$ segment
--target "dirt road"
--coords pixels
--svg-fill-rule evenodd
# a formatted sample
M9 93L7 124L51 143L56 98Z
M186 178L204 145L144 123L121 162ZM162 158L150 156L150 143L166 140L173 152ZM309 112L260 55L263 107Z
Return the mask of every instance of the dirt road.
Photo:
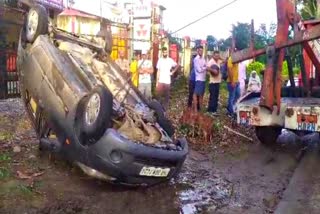
M192 149L180 175L168 183L163 184L150 188L129 188L114 186L89 178L76 168L67 164L58 158L50 158L50 154L40 154L37 148L37 140L19 99L0 101L0 213L125 213L188 214L203 213L272 213L293 213L288 211L288 207L299 207L302 198L304 203L309 201L311 213L319 213L319 208L315 205L320 202L318 185L316 181L319 177L319 173L313 174L317 169L318 157L313 159L302 158L301 145L290 141L275 148L267 148L257 143L244 143L239 140L232 148L225 144L218 149L214 146L202 152ZM295 194L296 198L289 197ZM301 185L301 189L296 189Z

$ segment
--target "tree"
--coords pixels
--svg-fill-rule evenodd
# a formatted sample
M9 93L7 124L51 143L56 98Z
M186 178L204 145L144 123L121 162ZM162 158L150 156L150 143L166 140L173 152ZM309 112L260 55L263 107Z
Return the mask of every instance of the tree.
M298 3L298 4L301 8L300 11L300 13L303 19L310 19L319 18L320 16L320 12L318 7L320 6L320 1L318 0L299 0Z
M232 42L232 38L230 37L226 39L220 39L217 43L218 49L221 51L225 51L230 47L231 47Z
M274 43L275 39L276 30L277 26L275 23L271 23L268 29L266 25L267 24L261 24L259 28L255 32L254 39L255 37L255 48L258 49L265 47L273 43ZM267 56L263 55L258 57L257 58L256 60L263 63L266 63L266 57Z
M215 47L217 46L217 42L218 42L216 38L214 36L210 35L208 35L206 40L207 42L207 50L210 51L214 51Z
M237 25L234 25L233 28L232 32L235 40L235 47L239 50L241 50L249 47L250 38L251 26L250 24L246 23L239 23L238 21Z
M196 41L195 39L195 47L201 46L201 39L197 39Z

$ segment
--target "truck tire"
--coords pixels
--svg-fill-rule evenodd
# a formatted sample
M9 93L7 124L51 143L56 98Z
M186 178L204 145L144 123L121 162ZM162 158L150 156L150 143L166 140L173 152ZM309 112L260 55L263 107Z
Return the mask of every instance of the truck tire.
M261 143L265 145L274 145L276 142L278 137L281 133L282 128L281 127L267 126L257 126L255 129L257 138L258 138Z
M171 137L174 135L175 131L174 127L169 119L166 118L164 114L164 109L161 104L158 101L154 100L153 100L148 103L149 107L155 111L157 119L157 121L161 127L165 130L170 137Z
M26 38L28 42L33 43L39 35L44 35L48 33L48 15L46 9L41 5L36 5L32 7L31 7L28 13L26 24L25 29L26 27Z
M77 111L77 119L76 124L79 128L80 133L80 137L84 143L90 143L95 141L101 138L107 128L109 128L111 124L112 111L113 105L113 97L110 91L103 87L97 87L90 92L89 96L83 98L79 103ZM96 105L100 107L97 110L93 109L96 106L92 106L88 103L92 101L92 105Z

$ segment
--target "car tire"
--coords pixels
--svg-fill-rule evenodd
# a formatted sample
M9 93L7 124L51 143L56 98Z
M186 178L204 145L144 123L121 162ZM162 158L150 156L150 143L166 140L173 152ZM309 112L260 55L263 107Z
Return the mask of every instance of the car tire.
M267 146L276 144L278 136L282 133L281 132L282 128L280 127L268 126L259 126L255 128L256 135L259 140L262 144L267 145Z
M90 142L98 140L104 133L106 129L110 127L111 123L112 112L113 106L113 97L110 91L103 87L97 87L90 92L89 96L84 97L80 102L78 106L78 111L77 115L78 119L77 123L81 124L79 128L80 128L81 136L82 140L86 142ZM98 113L94 112L96 115L94 120L90 122L90 116L88 112L89 104L91 98L94 99L93 95L94 97L98 96L99 100L98 105L99 105L99 109Z
M169 119L166 118L164 113L164 109L161 104L158 101L154 100L153 100L148 103L149 107L155 111L157 119L157 121L161 127L165 130L170 137L171 137L174 135L175 131L174 127Z
M44 35L48 33L48 15L46 9L41 5L36 5L32 7L31 7L28 13L26 24L25 29L26 27L26 38L28 42L33 43L39 35Z

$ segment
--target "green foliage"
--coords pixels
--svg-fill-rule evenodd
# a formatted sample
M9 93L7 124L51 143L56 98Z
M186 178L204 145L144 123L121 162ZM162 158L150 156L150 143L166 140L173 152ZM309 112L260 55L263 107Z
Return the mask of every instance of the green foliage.
M195 46L197 47L201 45L201 39L197 39L196 41L195 39Z
M284 77L289 76L288 67L287 61L284 61L282 65L282 76L286 76Z
M214 51L214 50L216 46L218 41L217 40L214 36L210 35L208 35L206 40L207 42L207 50L210 51Z
M11 159L11 157L7 154L3 153L5 154L0 154L0 162L4 162L12 160Z
M178 50L182 50L182 48L181 41L179 40L182 40L176 37L174 37L170 34L169 33L168 37L170 44L176 44L178 46Z
M299 0L298 3L298 4L301 8L299 12L304 20L318 18L320 17L320 12L317 7L317 0Z
M238 21L237 25L235 25L233 26L233 30L232 32L234 36L235 40L235 45L238 50L241 50L249 47L250 38L251 26L250 24L246 23L239 23Z
M254 70L259 74L261 74L261 71L265 69L265 65L263 63L256 61L251 63L247 66L247 73L249 74Z
M300 68L298 67L294 67L293 69L294 75L298 75L300 72Z
M3 179L4 179L10 176L10 172L8 168L2 167L0 167L0 180Z
M231 47L232 42L232 38L230 37L226 38L228 39L220 39L217 43L218 47L220 51L225 51L230 47Z

